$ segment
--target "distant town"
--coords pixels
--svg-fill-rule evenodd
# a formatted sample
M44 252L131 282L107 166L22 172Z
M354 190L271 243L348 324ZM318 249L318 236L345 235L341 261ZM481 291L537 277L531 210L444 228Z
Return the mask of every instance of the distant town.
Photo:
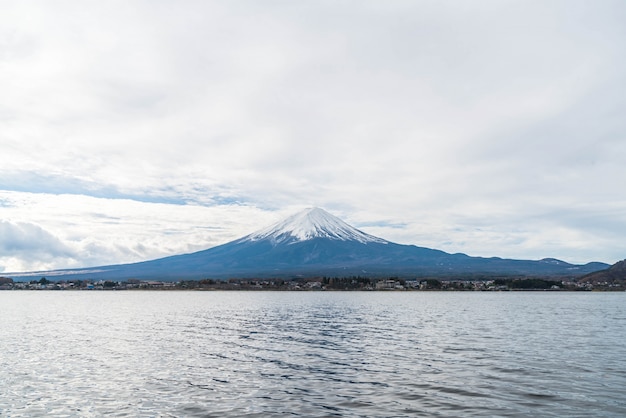
M290 280L276 279L183 280L175 282L169 282L133 279L124 281L96 280L50 280L44 277L26 282L16 282L9 278L0 277L0 290L140 290L207 290L240 291L261 290L288 291L626 291L626 281L590 281L560 280L553 278L536 278L518 277L486 278L470 280L443 280L439 278L422 278L410 280L399 278L373 278L354 276L347 277L295 278Z

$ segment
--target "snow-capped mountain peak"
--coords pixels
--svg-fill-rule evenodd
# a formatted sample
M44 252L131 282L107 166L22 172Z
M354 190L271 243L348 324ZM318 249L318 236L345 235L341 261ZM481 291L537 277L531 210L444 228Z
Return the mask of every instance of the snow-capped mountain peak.
M269 239L276 243L305 241L316 238L325 238L334 240L351 241L357 241L363 243L373 242L380 243L387 243L386 240L367 234L351 226L340 219L319 208L308 208L266 228L262 229L243 238L243 240L254 241Z

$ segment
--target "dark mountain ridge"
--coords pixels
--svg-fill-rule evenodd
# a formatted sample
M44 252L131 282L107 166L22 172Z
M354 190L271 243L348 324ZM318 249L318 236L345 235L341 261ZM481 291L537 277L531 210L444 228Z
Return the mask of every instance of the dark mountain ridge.
M626 260L622 260L605 269L590 273L583 276L579 279L580 282L594 284L603 282L613 284L626 284Z

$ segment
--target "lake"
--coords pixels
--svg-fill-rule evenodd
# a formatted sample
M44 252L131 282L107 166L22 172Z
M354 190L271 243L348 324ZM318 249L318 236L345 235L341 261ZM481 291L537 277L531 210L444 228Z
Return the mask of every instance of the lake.
M2 291L0 295L0 416L13 417L251 417L286 416L319 417L486 417L590 417L626 417L626 293L556 292L194 292L172 291Z

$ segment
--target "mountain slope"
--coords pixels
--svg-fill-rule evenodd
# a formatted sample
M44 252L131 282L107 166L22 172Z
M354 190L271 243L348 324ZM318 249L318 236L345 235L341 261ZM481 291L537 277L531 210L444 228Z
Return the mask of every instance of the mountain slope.
M555 275L576 276L606 268L604 263L592 263L581 266L550 259L536 261L473 257L462 254L451 254L438 250L415 246L398 244L364 233L319 208L312 208L293 215L280 222L239 239L216 247L194 253L174 256L139 263L99 267L87 270L73 270L48 272L50 276L62 275L64 279L85 278L111 280L137 279L170 280L213 278L223 279L235 277L244 278L311 276L349 276L353 275L414 277L419 276L452 276L476 274Z
M621 283L622 284L626 283L626 260L622 260L605 269L588 274L580 278L578 282L585 283L589 283L594 284L602 282L613 284Z

